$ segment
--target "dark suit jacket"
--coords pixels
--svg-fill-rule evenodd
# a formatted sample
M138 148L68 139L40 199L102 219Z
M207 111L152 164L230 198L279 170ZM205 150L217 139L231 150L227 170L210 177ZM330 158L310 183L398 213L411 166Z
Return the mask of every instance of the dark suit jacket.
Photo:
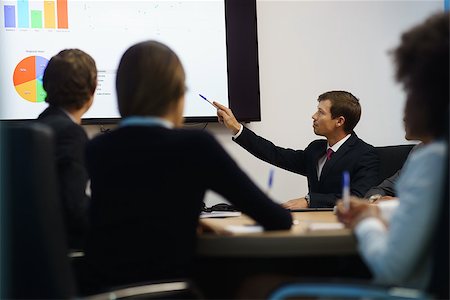
M57 107L50 106L39 115L38 122L45 124L51 128L54 134L56 160L59 183L59 190L64 212L64 218L68 235L69 247L78 249L82 249L88 225L88 212L89 198L85 193L88 180L88 175L85 163L85 148L88 138L82 127L72 121L66 113Z
M376 153L374 147L364 142L354 133L349 138L323 167L320 180L317 177L317 164L320 158L325 155L327 144L327 140L316 140L310 143L305 150L296 150L279 147L244 127L243 131L240 136L235 139L235 142L257 157L267 162L289 171L303 175L307 177L310 197L310 207L333 207L337 199L341 198L342 194L342 175L343 171L349 171L351 182L351 194L359 197L363 197L370 187L374 186L377 182L379 166L379 161Z
M115 285L157 278L184 276L188 276L195 253L196 233L199 215L203 207L203 198L206 191L210 189L225 197L238 208L269 230L290 228L292 221L289 212L270 200L237 165L212 136L203 131L195 130L169 129L157 126L125 126L97 137L89 142L87 150L88 169L91 177L92 203L91 231L88 240L86 253L89 269L88 273L96 279L91 284L99 286Z
M367 192L364 197L369 198L374 195L389 196L395 197L396 196L395 185L398 179L400 174L400 170L395 173L395 174L388 178L387 178L382 182L378 185L371 188Z

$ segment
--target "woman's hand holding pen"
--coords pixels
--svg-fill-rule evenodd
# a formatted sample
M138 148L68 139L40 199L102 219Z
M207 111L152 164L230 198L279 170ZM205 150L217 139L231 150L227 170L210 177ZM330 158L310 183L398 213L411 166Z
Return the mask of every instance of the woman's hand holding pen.
M232 131L233 135L239 132L240 128L241 128L241 124L238 122L233 114L232 110L225 106L215 101L213 101L214 106L217 108L217 114L219 122L223 124L229 129Z
M339 221L343 223L347 227L353 229L358 223L364 219L369 217L373 217L380 218L380 212L378 206L369 204L366 200L355 197L351 197L350 202L350 206L348 210L346 209L344 204L342 200L339 200L336 205L336 214Z

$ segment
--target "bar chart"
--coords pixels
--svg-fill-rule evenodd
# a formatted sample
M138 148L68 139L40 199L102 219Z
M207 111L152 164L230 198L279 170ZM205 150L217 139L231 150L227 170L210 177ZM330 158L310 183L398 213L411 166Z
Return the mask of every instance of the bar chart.
M69 29L68 14L68 0L49 0L39 1L19 0L14 4L7 4L3 5L4 19L4 28L31 28L36 29L45 28Z

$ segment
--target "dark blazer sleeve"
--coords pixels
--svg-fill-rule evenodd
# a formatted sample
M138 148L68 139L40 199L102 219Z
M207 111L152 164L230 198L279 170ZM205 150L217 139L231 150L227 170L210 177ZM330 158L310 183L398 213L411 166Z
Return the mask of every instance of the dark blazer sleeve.
M255 156L264 161L286 170L306 176L306 165L305 152L302 150L295 150L287 148L283 148L275 145L271 142L257 135L252 131L244 126L242 132L234 141Z
M395 174L388 178L378 185L373 187L365 194L365 198L369 198L374 195L378 194L382 196L389 196L396 197L395 184L398 179L400 172L401 171L397 171Z
M251 217L260 224L267 230L274 230L289 229L292 225L292 217L289 211L285 209L267 197L238 166L235 162L218 143L212 136L206 135L207 139L202 144L209 144L203 148L211 155L209 160L204 166L208 175L205 179L207 182L207 187L223 196L240 210ZM203 156L203 162L205 157Z
M65 210L68 228L71 233L82 233L88 228L88 211L89 199L85 192L88 180L88 176L85 164L85 146L87 143L87 137L83 129L75 124L68 126L60 135L57 142L57 163L60 185L60 191Z

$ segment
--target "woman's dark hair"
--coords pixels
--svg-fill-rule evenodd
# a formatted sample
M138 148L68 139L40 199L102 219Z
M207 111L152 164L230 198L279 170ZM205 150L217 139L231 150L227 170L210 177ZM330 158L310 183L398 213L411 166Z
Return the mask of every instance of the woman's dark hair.
M422 116L422 128L436 137L438 137L446 134L448 130L449 92L449 19L450 17L448 12L433 15L424 22L404 33L401 39L401 44L393 52L394 61L396 66L396 79L403 85L409 100L414 102L415 109L420 111Z
M43 79L43 87L47 94L45 101L51 105L58 106L67 109L79 109L88 101L95 91L97 83L97 71L95 62L91 56L79 49L66 49L51 58L44 72Z
M122 117L134 115L149 116L160 116L164 115L172 104L177 102L185 93L185 74L181 63L178 57L170 48L163 44L155 41L146 41L132 46L122 56L117 73L116 84L119 110Z

